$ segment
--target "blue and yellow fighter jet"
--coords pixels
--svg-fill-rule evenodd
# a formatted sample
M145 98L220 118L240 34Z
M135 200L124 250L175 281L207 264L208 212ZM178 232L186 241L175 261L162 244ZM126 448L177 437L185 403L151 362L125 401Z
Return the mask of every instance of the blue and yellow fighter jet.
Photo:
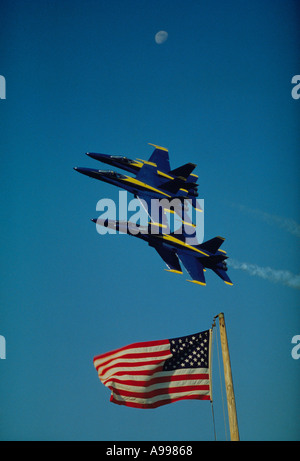
M165 202L166 209L177 214L182 217L189 202L196 211L202 211L196 197L198 194L193 187L189 190L185 188L186 179L182 176L173 178L166 181L162 181L157 166L159 153L164 152L165 154L169 151L156 148L152 155L155 155L152 160L156 159L157 163L151 162L146 162L142 164L135 178L130 176L118 173L114 171L108 171L88 168L76 167L73 169L79 172L90 177L106 182L126 190L131 193L142 202L146 202L147 208L146 210L151 217L151 204L152 199L168 199ZM194 226L191 218L185 213L185 222L189 225ZM165 169L168 156L163 155L162 158L165 164ZM171 201L176 198L180 201L176 203ZM193 184L189 181L188 185Z
M157 168L155 173L159 178L161 182L168 182L176 179L176 183L188 192L190 196L198 197L198 184L196 183L198 176L192 173L196 166L194 163L188 163L175 169L171 170L170 165L168 149L150 143L148 144L156 148L148 160L138 159L133 160L121 155L110 155L98 153L86 153L88 156L101 162L126 171L133 174L137 174L144 165L149 165ZM152 185L150 180L149 184Z
M137 225L131 222L99 219L91 219L98 225L108 227L122 233L127 233L148 242L148 245L155 249L168 267L167 271L179 274L183 274L180 264L180 260L193 280L189 280L190 282L205 286L206 284L204 273L207 268L213 270L227 285L233 285L227 274L227 266L225 260L228 258L225 251L219 249L225 239L221 237L216 237L201 244L192 245L188 244L185 233L169 233L162 230L167 225L160 227L159 232L153 233L153 222L148 224L148 226L140 226L137 233Z

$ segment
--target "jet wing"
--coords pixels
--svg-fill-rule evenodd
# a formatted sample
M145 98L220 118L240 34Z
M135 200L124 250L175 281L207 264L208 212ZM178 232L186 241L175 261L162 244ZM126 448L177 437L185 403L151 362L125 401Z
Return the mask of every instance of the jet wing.
M160 256L164 261L168 267L170 269L166 269L167 271L175 273L182 274L182 270L180 264L180 263L176 254L174 251L168 249L161 245L162 246L154 246L154 247Z
M206 283L204 275L204 267L197 257L190 255L188 255L184 253L178 252L178 255L181 261L192 278L191 282L200 284L201 285L206 285Z

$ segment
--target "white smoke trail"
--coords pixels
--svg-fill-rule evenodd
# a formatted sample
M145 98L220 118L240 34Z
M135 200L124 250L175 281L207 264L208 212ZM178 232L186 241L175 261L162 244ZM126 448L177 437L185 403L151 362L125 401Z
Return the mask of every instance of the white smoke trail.
M248 273L252 276L257 276L270 281L274 283L279 283L296 289L300 289L300 274L296 275L286 270L276 270L269 267L261 267L256 265L238 261L233 259L228 259L227 262L228 266L233 267L231 268L242 270Z
M246 207L242 205L234 204L230 205L237 208L241 211L249 213L256 217L261 219L269 224L272 224L277 226L298 237L300 237L300 225L295 221L291 219L282 217L277 215L272 215L263 211L255 209L251 209Z

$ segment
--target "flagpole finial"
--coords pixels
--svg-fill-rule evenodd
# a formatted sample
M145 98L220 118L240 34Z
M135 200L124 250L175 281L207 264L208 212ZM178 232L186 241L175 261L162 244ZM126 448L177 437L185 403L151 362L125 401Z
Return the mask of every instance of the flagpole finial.
M213 322L212 327L216 327L216 320L218 317L223 318L224 318L224 313L220 313L216 315L213 317Z

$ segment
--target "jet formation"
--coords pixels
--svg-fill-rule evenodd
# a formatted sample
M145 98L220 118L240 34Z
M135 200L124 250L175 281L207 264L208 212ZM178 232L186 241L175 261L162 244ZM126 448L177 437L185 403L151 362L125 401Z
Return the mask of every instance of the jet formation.
M171 205L174 208L166 208L167 211L172 212L173 211L182 218L185 201L188 200L196 211L202 212L196 199L198 195L198 184L196 183L198 176L192 173L196 166L194 163L188 163L171 171L168 150L162 147L151 144L155 149L148 161L140 159L132 160L124 156L111 155L94 153L87 153L88 156L94 159L134 174L135 177L123 174L110 170L105 170L77 167L73 168L80 173L88 176L116 186L125 190L132 194L142 202L146 202L147 210L151 210L151 200L156 199L160 200L165 198L165 206ZM193 224L187 215L186 224L191 225ZM178 199L174 205L174 199Z
M98 225L110 228L116 231L134 236L147 242L149 246L154 248L163 260L167 267L166 271L183 274L180 261L192 278L188 281L201 285L206 285L204 272L209 268L215 273L228 285L233 285L227 273L226 252L220 248L225 239L221 237L216 237L200 244L195 239L195 234L191 244L190 235L186 233L184 225L195 226L191 220L185 218L179 231L171 232L165 213L174 211L182 219L183 211L187 200L196 212L202 211L197 201L198 191L197 176L193 172L196 167L194 163L188 163L172 170L170 166L168 149L152 144L156 148L148 160L137 159L133 160L121 155L111 155L96 153L87 153L88 156L98 161L123 170L134 175L130 176L113 171L108 171L97 169L74 167L76 171L88 176L121 188L131 193L142 202L146 202L150 221L147 226L139 226L137 232L137 225L130 222L98 219L91 220ZM158 204L162 198L169 199L164 201L163 211L159 215ZM158 226L158 230L153 231L153 226ZM173 199L178 199L175 205ZM160 216L158 223L156 217ZM156 219L152 220L154 214Z

